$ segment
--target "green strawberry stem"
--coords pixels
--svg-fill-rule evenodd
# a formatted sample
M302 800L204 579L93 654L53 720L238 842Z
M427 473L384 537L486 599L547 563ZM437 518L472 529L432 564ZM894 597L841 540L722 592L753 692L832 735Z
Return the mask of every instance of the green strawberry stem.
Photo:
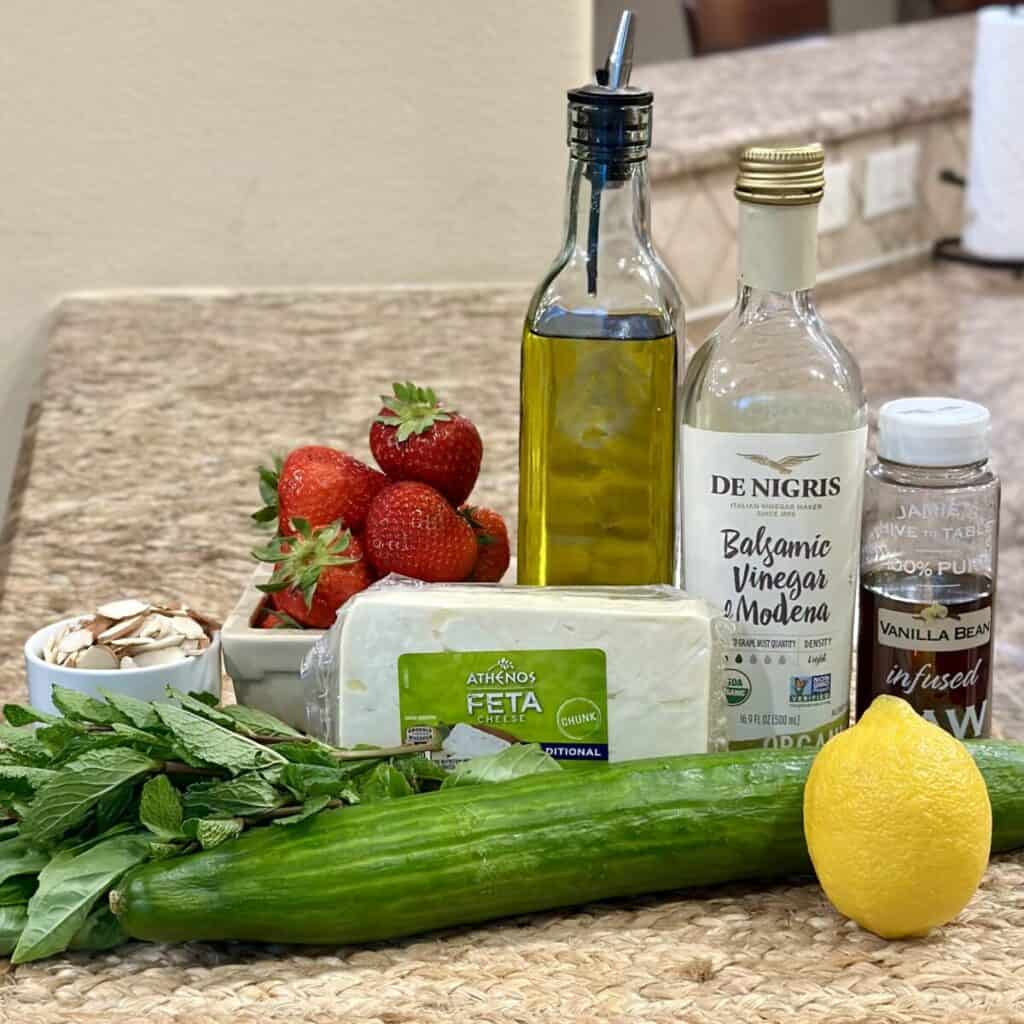
M297 534L292 537L275 536L268 545L253 550L251 555L259 561L273 563L275 567L270 579L257 587L264 593L274 593L288 589L295 589L302 593L307 609L311 606L322 572L329 567L354 564L359 558L344 554L350 547L352 535L339 520L327 526L313 530L305 518L295 517L290 521Z
M429 388L421 388L410 382L395 382L393 386L394 396L381 396L384 407L389 411L376 416L376 422L397 428L397 440L402 443L414 434L423 434L437 422L450 421L454 410L445 409L434 391Z
M252 519L261 525L268 525L277 521L279 513L278 492L279 479L284 460L280 454L274 454L273 459L273 468L258 466L259 492L264 505L251 515Z

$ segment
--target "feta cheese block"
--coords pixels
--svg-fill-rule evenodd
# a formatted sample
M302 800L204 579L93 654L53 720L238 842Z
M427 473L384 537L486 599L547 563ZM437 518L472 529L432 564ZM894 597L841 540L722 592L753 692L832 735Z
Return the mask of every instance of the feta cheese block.
M334 629L340 632L329 699L337 700L333 741L345 747L432 741L442 746L435 757L448 767L473 756L495 752L514 742L536 742L561 762L601 762L709 751L723 748L726 736L722 641L729 625L715 608L672 587L556 588L398 582L390 578L353 598Z

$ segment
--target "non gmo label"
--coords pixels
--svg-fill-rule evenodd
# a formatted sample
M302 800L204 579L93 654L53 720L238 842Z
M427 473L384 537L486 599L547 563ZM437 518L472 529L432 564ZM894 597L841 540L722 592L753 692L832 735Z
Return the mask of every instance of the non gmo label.
M569 762L608 761L608 725L605 651L598 649L579 650L452 652L404 654L398 658L399 696L402 733L406 742L422 741L431 730L443 735L443 751L436 759L449 767L475 756L492 753L516 742L535 742L557 759Z
M948 652L972 649L987 644L991 638L991 606L959 614L937 603L925 607L918 613L903 612L884 608L878 610L877 642L882 646L911 651Z

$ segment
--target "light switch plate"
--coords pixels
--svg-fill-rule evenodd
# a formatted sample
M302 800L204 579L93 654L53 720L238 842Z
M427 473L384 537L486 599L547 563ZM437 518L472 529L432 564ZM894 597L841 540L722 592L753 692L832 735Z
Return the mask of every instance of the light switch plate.
M916 142L910 142L872 153L866 160L863 215L865 219L871 219L904 209L912 208L917 202L917 187L916 180L920 145Z
M818 234L824 234L842 229L849 224L852 214L851 187L851 165L849 160L837 163L825 165L825 189L818 216Z

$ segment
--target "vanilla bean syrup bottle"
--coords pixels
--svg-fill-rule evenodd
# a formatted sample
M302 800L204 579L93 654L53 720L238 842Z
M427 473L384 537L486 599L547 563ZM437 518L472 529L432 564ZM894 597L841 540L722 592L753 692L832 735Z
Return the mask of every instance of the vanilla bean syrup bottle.
M727 655L726 691L732 748L819 745L848 723L866 428L865 396L857 363L826 327L815 306L817 211L824 187L822 146L816 144L793 147L750 147L742 155L735 189L739 205L739 286L736 306L692 358L682 390L683 575L685 588L722 606L736 627Z
M878 461L866 473L857 680L857 717L863 713L877 694L903 697L922 715L960 739L989 735L990 730L994 611L1000 483L988 464L990 428L989 411L976 403L946 398L904 398L883 405L879 415Z

